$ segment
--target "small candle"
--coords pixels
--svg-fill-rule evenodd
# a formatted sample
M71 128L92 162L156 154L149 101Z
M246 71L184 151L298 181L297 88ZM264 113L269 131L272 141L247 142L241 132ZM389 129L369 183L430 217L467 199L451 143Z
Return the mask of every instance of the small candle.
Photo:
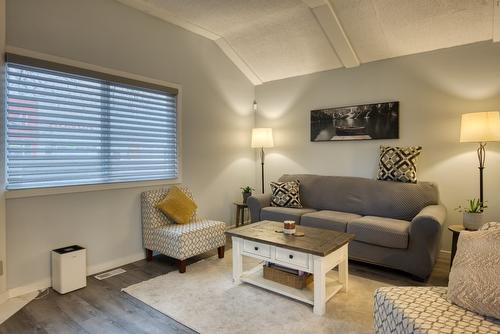
M290 235L295 233L296 231L295 225L295 221L291 220L288 220L284 221L284 227L283 232L284 234L288 234Z

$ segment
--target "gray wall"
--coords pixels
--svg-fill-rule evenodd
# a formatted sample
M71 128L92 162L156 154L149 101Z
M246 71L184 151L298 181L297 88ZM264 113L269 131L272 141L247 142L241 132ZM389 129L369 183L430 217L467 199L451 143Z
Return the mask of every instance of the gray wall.
M485 42L476 44L366 64L356 68L330 71L267 83L256 87L256 96L259 106L258 126L273 127L275 138L275 148L269 149L266 161L268 180L277 179L281 174L303 172L330 175L351 175L373 178L376 174L378 163L378 148L380 144L397 145L422 145L423 151L418 166L418 179L436 182L439 186L442 201L448 209L448 224L461 224L461 215L453 209L467 199L478 196L478 163L475 150L478 145L471 143L459 144L460 114L466 112L500 110L500 43ZM310 143L310 110L327 107L400 100L400 140ZM500 143L489 143L486 162L485 179L485 197L488 201L487 218L500 220ZM442 249L450 249L451 233L444 229Z
M180 84L183 88L182 115L182 151L184 183L191 187L198 202L200 214L231 223L232 201L240 197L239 186L254 183L254 154L250 147L250 130L253 125L252 104L254 97L254 88L213 42L109 0L7 0L7 45L14 46ZM7 200L7 220L8 284L10 288L37 283L42 286L49 278L49 249L75 243L88 247L88 265L92 268L104 268L118 262L124 262L142 255L139 196L143 188L132 188L36 197Z

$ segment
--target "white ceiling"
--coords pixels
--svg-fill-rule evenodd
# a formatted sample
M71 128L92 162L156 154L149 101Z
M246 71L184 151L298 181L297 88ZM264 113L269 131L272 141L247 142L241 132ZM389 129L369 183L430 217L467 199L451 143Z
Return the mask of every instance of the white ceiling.
M367 62L492 39L496 41L500 40L500 7L496 0L117 0L120 2L214 40L235 64L254 84L343 67L351 67Z

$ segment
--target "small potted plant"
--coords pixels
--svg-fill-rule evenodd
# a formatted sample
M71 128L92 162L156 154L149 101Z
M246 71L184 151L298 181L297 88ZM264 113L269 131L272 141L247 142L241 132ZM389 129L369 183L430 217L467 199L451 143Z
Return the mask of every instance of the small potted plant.
M463 207L459 206L456 210L463 213L463 226L468 230L473 230L473 231L477 230L482 226L483 222L483 210L488 207L479 201L481 200L473 198L467 201L467 206Z
M255 189L250 186L244 186L246 187L241 187L243 199L243 203L246 203L249 196L250 197L252 195L252 191L255 190Z

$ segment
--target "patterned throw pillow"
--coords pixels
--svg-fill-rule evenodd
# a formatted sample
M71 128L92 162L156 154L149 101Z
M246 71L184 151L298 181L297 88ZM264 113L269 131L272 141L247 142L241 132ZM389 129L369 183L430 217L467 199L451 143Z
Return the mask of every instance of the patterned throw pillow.
M479 230L481 231L486 230L491 230L500 229L500 222L489 222L484 224L483 225Z
M271 199L271 206L280 207L298 208L302 208L300 200L300 195L299 191L300 187L300 183L297 179L296 181L282 182L271 182L270 184L272 192Z
M457 246L457 250L449 276L448 291L448 297L449 301L466 309L482 315L500 319L500 230L497 223L487 223L484 230L471 232L465 231L461 232L459 238Z
M416 172L417 166L417 159L421 152L422 147L418 146L402 147L380 146L380 156L379 165L378 180L394 181L408 183L417 183L417 178Z

